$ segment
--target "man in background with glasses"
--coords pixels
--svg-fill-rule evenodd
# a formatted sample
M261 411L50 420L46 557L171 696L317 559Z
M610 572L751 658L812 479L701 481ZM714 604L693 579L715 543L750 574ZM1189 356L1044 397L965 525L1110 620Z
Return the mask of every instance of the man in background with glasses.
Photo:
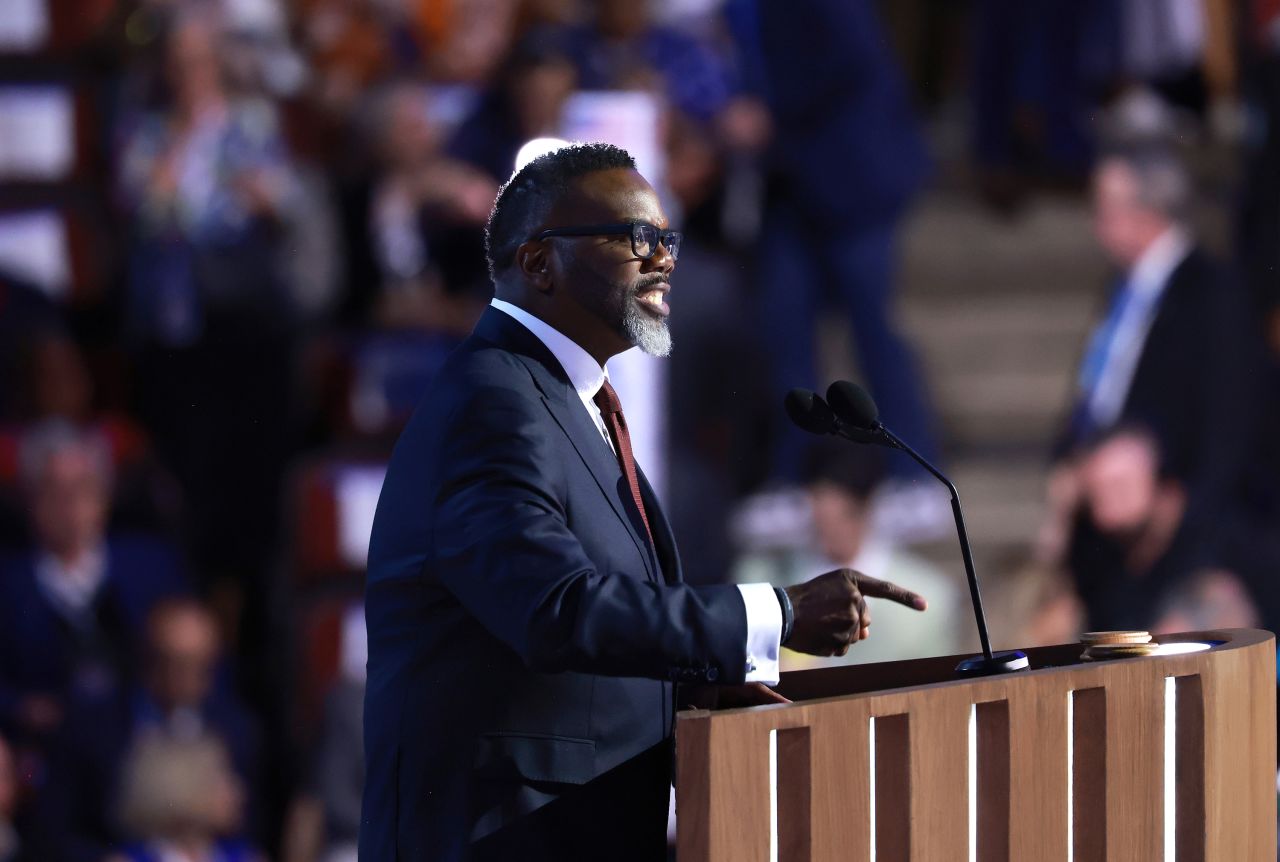
M817 655L841 654L870 632L865 596L885 597L923 610L923 598L844 568L780 591L767 584L692 586L684 584L671 527L635 459L623 409L607 378L606 360L634 346L660 356L671 351L667 300L681 239L627 152L605 144L568 145L529 162L502 187L489 220L486 245L496 297L471 336L449 360L397 444L380 497L371 538L366 595L369 655L365 718L366 778L360 842L361 860L663 859L677 687L712 686L736 706L784 701L763 684L776 684L779 644Z

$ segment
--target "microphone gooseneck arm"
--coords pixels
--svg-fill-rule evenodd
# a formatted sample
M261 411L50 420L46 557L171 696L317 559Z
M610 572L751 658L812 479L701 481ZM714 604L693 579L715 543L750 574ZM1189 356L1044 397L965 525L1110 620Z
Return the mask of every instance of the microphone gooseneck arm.
M836 381L828 390L829 403L808 390L791 390L786 401L787 412L795 424L810 433L834 435L858 444L874 445L897 449L907 454L948 489L983 655L964 659L955 670L960 677L984 676L1026 670L1030 667L1027 655L1018 649L992 653L982 601L969 540L957 488L943 473L880 422L875 403L865 391L849 381Z
M927 471L946 486L950 494L950 501L957 532L984 659L989 661L993 659L981 596L970 545L957 489L952 481L915 450L878 422L869 432L873 434L882 435L884 440L894 448L905 452Z

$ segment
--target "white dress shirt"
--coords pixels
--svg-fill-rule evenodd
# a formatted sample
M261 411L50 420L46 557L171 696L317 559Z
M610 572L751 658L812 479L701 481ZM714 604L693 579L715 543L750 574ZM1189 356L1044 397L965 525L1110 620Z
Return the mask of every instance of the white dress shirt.
M1128 304L1111 339L1111 345L1088 402L1089 413L1096 427L1105 428L1113 424L1119 416L1128 395L1150 328L1159 309L1160 300L1173 272L1185 258L1191 249L1191 238L1180 228L1172 226L1150 244L1129 272L1126 288L1134 293L1134 300Z
M565 335L525 310L495 297L490 305L510 316L534 334L548 349L564 369L582 404L612 450L613 444L594 397L608 377L608 372L588 352ZM746 681L776 684L779 679L779 657L782 622L781 608L771 585L763 583L737 585L745 606L747 620Z

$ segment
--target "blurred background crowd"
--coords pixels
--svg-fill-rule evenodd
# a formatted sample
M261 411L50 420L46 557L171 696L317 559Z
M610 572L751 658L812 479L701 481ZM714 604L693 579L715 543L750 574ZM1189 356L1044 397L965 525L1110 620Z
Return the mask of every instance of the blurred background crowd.
M352 860L359 817L364 638L360 596L368 529L390 445L445 356L468 332L490 297L481 233L493 199L529 139L606 137L633 150L686 239L672 292L674 356L643 371L647 386L625 401L649 430L647 469L666 498L690 581L794 581L847 564L927 594L930 613L877 609L876 634L847 657L855 662L962 652L976 647L945 494L908 462L805 437L785 423L782 394L844 377L866 382L890 427L953 475L965 498L996 647L1072 641L1082 629L1196 630L1280 621L1280 0L163 0L1 0L0 5L0 860Z

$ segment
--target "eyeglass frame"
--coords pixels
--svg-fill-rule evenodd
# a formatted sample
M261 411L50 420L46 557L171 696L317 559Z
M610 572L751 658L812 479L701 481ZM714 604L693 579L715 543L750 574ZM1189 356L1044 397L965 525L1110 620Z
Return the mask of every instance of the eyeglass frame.
M638 258L644 260L651 259L657 252L659 246L665 247L674 260L678 259L679 249L683 239L683 232L668 229L664 230L650 223L641 221L618 223L552 228L541 231L531 239L539 241L550 237L575 237L629 235L633 254ZM648 255L641 255L636 248L638 227L648 227L656 232L656 241ZM671 237L675 237L674 252L668 241Z

